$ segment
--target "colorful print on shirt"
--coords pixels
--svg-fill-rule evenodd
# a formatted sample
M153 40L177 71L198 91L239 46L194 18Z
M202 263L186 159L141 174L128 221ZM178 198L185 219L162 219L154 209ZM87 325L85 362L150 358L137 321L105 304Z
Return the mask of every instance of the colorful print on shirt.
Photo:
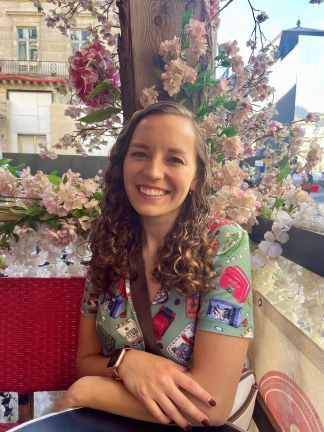
M213 238L215 254L213 262L216 275L215 288L205 293L197 293L190 296L185 296L174 288L168 291L161 290L155 297L151 305L152 324L157 343L163 356L187 367L191 364L195 338L197 329L224 335L253 338L252 297L250 264L249 241L247 233L235 223L227 220L216 218L209 224L210 234ZM127 345L137 349L145 350L143 337L134 308L129 287L129 280L125 279L116 284L116 295L105 292L101 293L99 297L91 288L89 283L86 287L81 311L84 316L97 318L97 334L103 346L103 353L108 356L115 350Z

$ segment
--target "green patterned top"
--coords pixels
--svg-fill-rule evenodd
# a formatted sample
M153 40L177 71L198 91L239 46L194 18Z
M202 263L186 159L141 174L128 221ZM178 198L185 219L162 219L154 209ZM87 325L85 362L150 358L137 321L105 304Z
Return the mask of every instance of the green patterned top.
M249 242L247 233L237 224L223 219L215 218L210 225L210 235L214 237L215 256L213 261L216 274L215 288L205 293L186 296L177 290L161 291L156 295L151 305L152 323L157 343L163 356L185 366L190 366L194 345L195 334L197 329L225 335L252 338L253 333L252 299ZM132 301L128 278L116 284L116 294L112 295L106 291L98 294L87 284L84 295L81 311L84 316L96 318L96 324L97 334L102 344L103 354L109 356L117 349L125 346L145 350L142 332L137 320Z

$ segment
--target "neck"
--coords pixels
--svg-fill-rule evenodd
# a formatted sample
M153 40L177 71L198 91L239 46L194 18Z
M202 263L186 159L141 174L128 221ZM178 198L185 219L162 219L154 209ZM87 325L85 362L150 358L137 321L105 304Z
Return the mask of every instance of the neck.
M170 218L165 219L161 218L149 218L141 217L143 230L142 245L143 250L145 250L150 254L156 254L158 249L161 245L168 232L173 228L175 220L170 220Z

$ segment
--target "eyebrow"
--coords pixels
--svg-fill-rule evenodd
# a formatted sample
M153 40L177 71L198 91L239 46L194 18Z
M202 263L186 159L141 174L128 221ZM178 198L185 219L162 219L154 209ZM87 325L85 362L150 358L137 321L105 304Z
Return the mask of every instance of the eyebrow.
M168 152L186 156L186 152L180 148L172 147L173 148L168 148ZM131 146L129 147L136 147L144 149L148 149L148 146L144 144L140 143L133 143L129 145Z

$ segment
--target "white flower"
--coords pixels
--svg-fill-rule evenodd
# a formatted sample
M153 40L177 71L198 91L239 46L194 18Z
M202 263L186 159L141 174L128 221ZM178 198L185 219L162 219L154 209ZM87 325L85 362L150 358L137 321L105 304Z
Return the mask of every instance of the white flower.
M266 255L267 255L272 258L275 258L281 255L282 253L282 248L280 244L278 242L262 241L258 246L261 251Z
M275 240L282 244L286 243L289 239L289 234L288 236L287 232L290 228L290 227L286 225L282 226L277 222L274 222L272 226L272 231L274 234Z
M282 210L279 210L276 214L276 218L279 223L281 226L285 226L286 225L290 227L293 223L293 219L290 217L288 213ZM289 230L289 229L290 228L286 229Z

